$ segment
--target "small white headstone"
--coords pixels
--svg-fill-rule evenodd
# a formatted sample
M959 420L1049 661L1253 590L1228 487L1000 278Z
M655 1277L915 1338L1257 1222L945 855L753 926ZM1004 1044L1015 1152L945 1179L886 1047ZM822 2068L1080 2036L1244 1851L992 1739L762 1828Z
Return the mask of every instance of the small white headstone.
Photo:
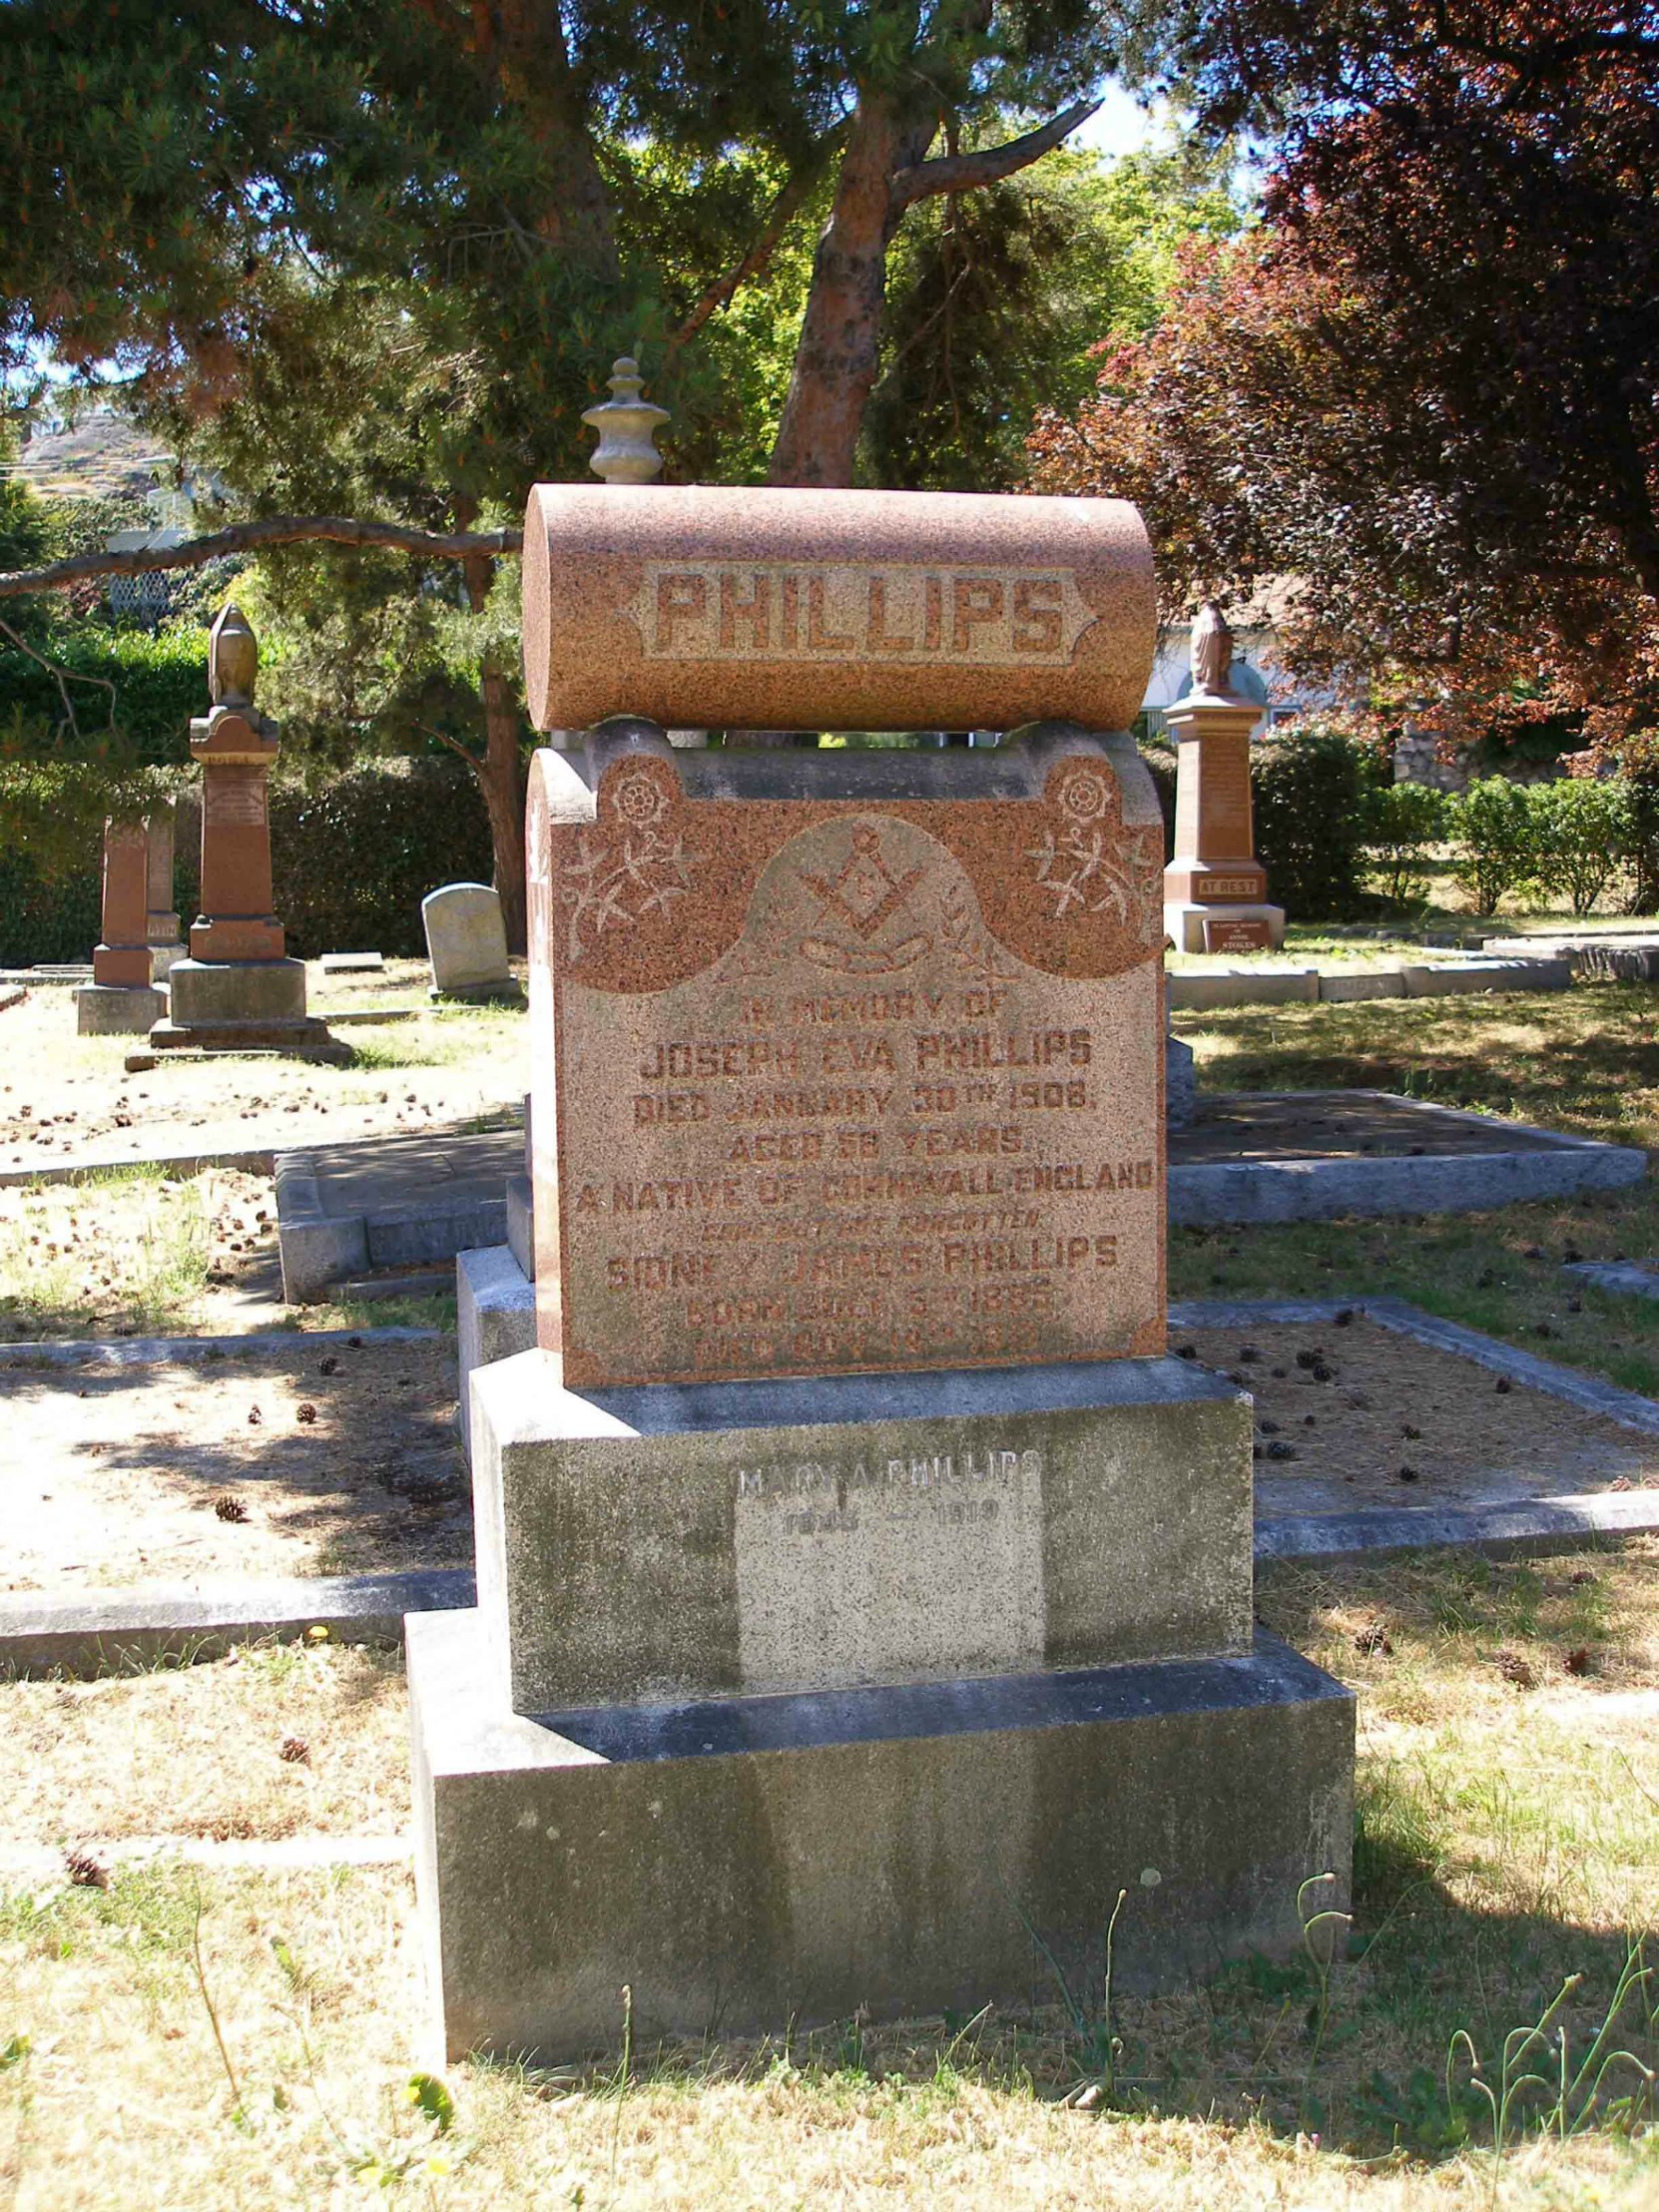
M444 886L423 898L422 911L434 992L457 993L512 987L500 898L493 888L473 882Z

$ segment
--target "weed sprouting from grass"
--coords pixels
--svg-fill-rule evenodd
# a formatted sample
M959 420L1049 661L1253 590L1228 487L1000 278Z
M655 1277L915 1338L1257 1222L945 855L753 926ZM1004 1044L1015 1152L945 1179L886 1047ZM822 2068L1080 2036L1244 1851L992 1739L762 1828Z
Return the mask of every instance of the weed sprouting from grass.
M199 1883L194 1892L194 1910L190 1935L190 1958L195 1982L208 2016L214 2039L232 2093L232 2119L239 2127L246 2126L247 2120L242 2089L225 2040L219 2013L208 1980L201 1946L201 1925L205 1909Z
M618 2168L623 2107L628 2092L632 2055L633 2019L633 1994L631 1985L625 1984L622 1989L623 2011L623 2036L621 2056L615 2084L615 2106L610 2149L610 2183L614 2192Z
M1124 2046L1113 2026L1112 2005L1115 1936L1118 1920L1127 1899L1127 1889L1120 1889L1108 1917L1105 1936L1101 2009L1093 2018L1071 1986L1053 1950L998 1874L997 1879L1033 1944L1049 1966L1070 2021L1072 2035L1086 2061L1083 2078L1066 2099L1067 2103L1115 2107L1120 2084L1119 2063Z
M1316 1993L1308 2073L1311 2082L1324 2047L1330 2013L1330 1979L1339 1941L1352 1926L1352 1915L1341 1909L1327 1907L1310 1914L1306 1908L1310 1893L1326 1885L1336 1885L1337 1875L1329 1871L1305 1881L1298 1890L1298 1916L1302 1926L1302 1943L1315 1977Z
M1585 2130L1600 2110L1604 2120L1628 2135L1655 2113L1655 2068L1624 2044L1613 2048L1614 2036L1633 1998L1640 2012L1642 2034L1652 2048L1656 2007L1649 1986L1654 1970L1646 1965L1640 1940L1631 1943L1613 1991L1583 2058L1572 2061L1569 2027L1562 2014L1584 1979L1582 1972L1572 1972L1532 2024L1510 2029L1498 2047L1496 2079L1487 2074L1471 2032L1460 2026L1451 2037L1444 2062L1445 2100L1448 2114L1459 2107L1456 2079L1459 2059L1467 2059L1464 2089L1485 2104L1491 2123L1491 2202L1495 2205L1504 2156L1522 2133L1546 2133L1565 2143ZM1604 2086L1615 2069L1627 2069L1636 2079L1627 2093L1606 2107L1601 2103Z

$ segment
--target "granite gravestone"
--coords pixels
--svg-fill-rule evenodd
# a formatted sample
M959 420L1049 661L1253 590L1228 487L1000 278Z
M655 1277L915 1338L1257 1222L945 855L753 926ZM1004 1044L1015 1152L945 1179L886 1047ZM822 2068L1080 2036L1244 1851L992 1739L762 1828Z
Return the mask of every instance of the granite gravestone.
M141 820L110 818L104 827L100 941L93 951L93 983L76 990L78 1034L130 1033L148 1030L167 1003L164 994L152 987L151 959L147 929L147 844L145 827Z
M268 780L280 746L277 727L253 705L258 669L258 641L240 609L230 604L220 612L210 635L210 714L190 723L190 751L203 770L200 913L189 933L189 956L169 968L170 1013L150 1031L155 1049L284 1050L318 1058L340 1052L322 1023L307 1016L304 963L285 955L284 931L274 910Z
M538 1210L541 1343L562 1352L568 1385L1108 1358L1164 1349L1160 824L1150 780L1127 743L1055 731L998 753L934 760L850 753L814 781L763 755L680 756L653 736L604 731L585 757L539 756L530 800L533 935L548 1013L534 1034L553 1053L538 1180L557 1162L557 1203Z
M1238 695L1232 684L1232 635L1218 608L1207 603L1194 623L1191 642L1192 690L1167 711L1166 721L1179 746L1174 855L1164 873L1165 929L1179 951L1242 952L1278 946L1284 938L1285 910L1267 903L1267 874L1255 857L1250 754L1251 734L1262 715L1261 706Z
M557 490L533 501L526 538L526 664L538 715L561 729L601 713L581 755L537 755L528 826L539 1347L471 1378L479 1609L408 1621L420 1904L445 2046L571 2055L613 2038L627 1981L637 2029L677 2033L1029 1998L1046 1973L1031 1930L1069 1975L1094 1973L1113 1898L1129 1887L1116 1970L1143 1985L1301 1943L1298 1886L1329 1870L1342 1902L1351 1828L1352 1702L1328 1677L1252 1630L1250 1405L1241 1390L1163 1352L1162 992L1156 796L1126 736L1152 654L1153 582L1139 518L1119 504L830 493L627 493ZM662 722L820 726L864 718L1040 726L997 752L675 753ZM636 684L660 720L617 722Z
M422 917L432 975L429 995L435 1001L450 999L480 1002L519 1002L523 995L511 973L500 896L491 886L467 882L442 886L422 899Z
M174 963L186 955L186 947L180 936L180 916L174 906L174 874L176 831L176 802L168 800L157 805L146 818L147 861L147 930L154 980L164 980Z

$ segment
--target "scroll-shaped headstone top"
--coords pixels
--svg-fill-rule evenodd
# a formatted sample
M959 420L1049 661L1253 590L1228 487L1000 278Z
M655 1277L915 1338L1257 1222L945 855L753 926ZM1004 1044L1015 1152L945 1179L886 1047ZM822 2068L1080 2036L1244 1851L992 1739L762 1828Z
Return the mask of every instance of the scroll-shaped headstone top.
M1155 647L1156 611L1151 549L1138 512L1124 501L907 492L540 485L530 495L524 546L524 651L530 709L538 728L583 729L619 712L674 726L879 729L1013 727L1054 718L1108 731L1127 728L1141 707Z
M1231 675L1234 653L1232 632L1216 602L1208 601L1203 604L1192 626L1189 651L1193 693L1225 699L1231 696Z
M210 695L214 706L239 709L253 708L259 656L258 641L245 615L233 602L222 609L210 632L209 671Z

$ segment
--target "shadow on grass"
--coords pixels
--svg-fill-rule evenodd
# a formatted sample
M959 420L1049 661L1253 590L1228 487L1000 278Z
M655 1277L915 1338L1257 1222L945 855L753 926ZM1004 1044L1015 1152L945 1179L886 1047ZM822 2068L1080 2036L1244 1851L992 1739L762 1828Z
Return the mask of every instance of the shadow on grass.
M1528 2133L1629 2135L1656 2118L1650 2075L1659 2070L1659 2022L1650 1983L1633 1977L1631 1942L1541 1914L1478 1913L1459 1904L1435 1877L1430 1836L1374 1807L1363 1816L1356 1848L1357 1896L1350 1956L1327 1968L1316 1956L1236 1958L1200 1986L1153 1998L1115 1993L1107 2006L1099 1966L1051 2004L973 2008L888 2024L855 2017L774 2036L653 2040L644 1978L635 1988L631 2046L624 2070L621 2004L613 2050L586 2064L546 2070L505 2065L531 2093L591 2093L788 2081L904 2104L915 2117L971 2087L1078 2107L1080 2125L1113 2114L1265 2127L1287 2141L1314 2136L1320 2149L1366 2160L1391 2153L1427 2165L1462 2152L1512 2151ZM1499 2128L1479 2082L1502 2086L1507 2045L1510 2098ZM1103 1927L1115 1892L1104 1877L1098 1902ZM1034 1977L1047 1973L1034 1947Z
M1613 1143L1659 1145L1659 1039L1654 1016L1659 997L1648 984L1598 984L1558 994L1476 994L1465 997L1228 1009L1177 1015L1178 1032L1199 1046L1202 1082L1210 1090L1382 1089L1440 1104L1528 1121Z

